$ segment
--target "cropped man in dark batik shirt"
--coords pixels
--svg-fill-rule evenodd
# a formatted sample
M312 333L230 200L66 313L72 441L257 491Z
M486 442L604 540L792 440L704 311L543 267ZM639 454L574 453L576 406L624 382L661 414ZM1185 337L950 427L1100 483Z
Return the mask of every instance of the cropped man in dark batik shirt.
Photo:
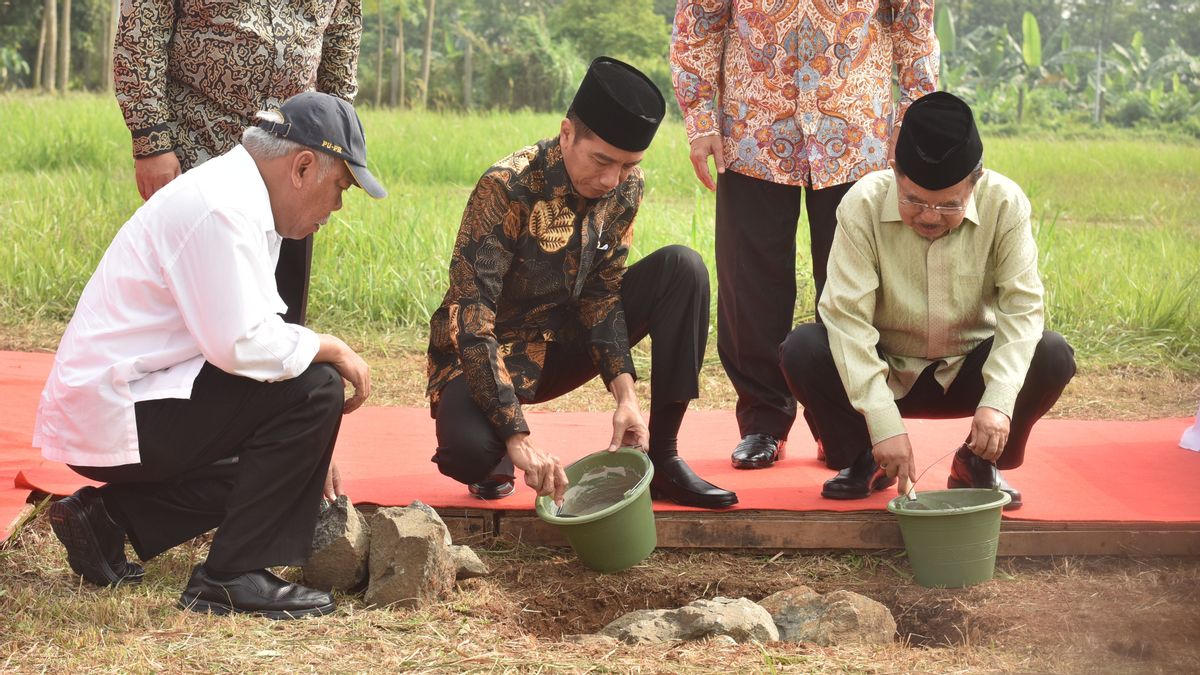
M442 473L471 486L471 492L486 499L511 495L516 467L538 493L560 498L568 483L558 458L532 444L521 405L553 399L600 375L616 400L610 449L623 445L646 446L656 469L651 488L654 495L693 506L719 508L734 505L737 497L698 478L676 453L676 437L689 401L698 396L698 375L706 344L709 300L708 272L698 254L682 246L666 246L626 269L635 216L643 195L643 175L638 165L666 110L660 92L644 75L626 64L602 57L591 64L558 135L505 157L482 176L468 202L451 258L449 290L431 321L428 388L439 446L434 457ZM643 421L633 384L636 374L629 347L648 334L652 339L651 415L649 428Z
M283 101L304 91L319 91L353 103L358 89L356 74L361 38L361 0L312 0L308 2L231 2L227 0L123 0L115 43L113 62L115 95L131 135L137 188L146 200L175 177L237 146L244 128L256 124L253 115L260 110L277 110ZM303 324L306 318L313 239L284 240L276 273L277 288L288 307L284 317L287 322Z

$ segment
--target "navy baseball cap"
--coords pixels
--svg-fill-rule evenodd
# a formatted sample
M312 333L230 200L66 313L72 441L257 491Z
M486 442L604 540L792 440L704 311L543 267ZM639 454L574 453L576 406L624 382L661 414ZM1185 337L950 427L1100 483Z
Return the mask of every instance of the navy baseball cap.
M351 104L337 97L313 91L298 94L284 101L277 111L259 113L256 117L256 125L280 137L339 158L345 162L358 186L373 198L380 199L387 196L387 192L367 168L365 135L360 120Z

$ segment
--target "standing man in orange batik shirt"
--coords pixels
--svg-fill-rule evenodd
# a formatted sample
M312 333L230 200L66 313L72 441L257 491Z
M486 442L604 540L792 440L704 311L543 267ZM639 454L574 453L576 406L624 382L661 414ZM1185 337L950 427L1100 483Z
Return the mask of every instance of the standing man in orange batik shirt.
M910 102L936 89L939 51L933 29L933 0L679 0L670 53L674 89L685 119L691 159L700 182L716 193L716 253L718 284L718 353L738 396L737 417L742 439L732 453L735 468L753 469L773 466L795 418L796 406L779 369L779 345L792 326L796 295L795 240L803 190L811 237L812 274L817 298L822 294L839 201L857 178L886 167L899 121ZM892 103L893 65L899 77L900 101ZM711 155L720 178L714 183L708 165Z

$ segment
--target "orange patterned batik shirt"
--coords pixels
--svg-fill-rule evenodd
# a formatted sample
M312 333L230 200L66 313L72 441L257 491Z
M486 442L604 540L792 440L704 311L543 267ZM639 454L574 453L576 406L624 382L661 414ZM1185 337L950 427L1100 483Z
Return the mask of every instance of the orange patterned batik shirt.
M939 51L933 27L933 0L678 0L670 56L674 90L685 119L689 142L704 136L721 134L726 169L776 183L822 188L853 181L871 171L886 168L893 113L892 72L896 66L900 95L897 120L912 101L936 89Z
M428 390L435 415L442 388L457 376L464 376L471 395L502 439L528 430L520 405L534 399L550 342L588 352L606 384L621 373L635 374L620 292L636 214L643 195L643 173L638 167L613 191L597 199L586 199L573 190L557 136L519 151L495 164L480 178L467 203L451 256L448 289L441 305L431 318L428 354Z

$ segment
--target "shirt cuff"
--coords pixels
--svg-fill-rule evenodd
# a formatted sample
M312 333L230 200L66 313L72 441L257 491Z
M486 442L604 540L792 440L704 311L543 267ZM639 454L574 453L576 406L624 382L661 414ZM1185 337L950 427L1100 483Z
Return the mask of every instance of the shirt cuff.
M688 115L686 125L686 131L689 143L693 142L698 139L709 136L718 136L720 133L720 129L716 119L716 115L710 110L702 110Z
M993 383L986 388L977 407L989 407L1000 411L1007 415L1011 420L1015 403L1019 390L1004 384Z
M296 326L297 334L297 339L295 347L291 353L283 359L282 365L285 372L291 373L293 377L299 376L311 365L320 347L320 340L312 330L301 326Z
M864 416L867 424L872 446L889 438L907 433L898 409L894 404L877 410L867 411Z
M595 364L606 387L618 376L625 373L629 374L636 380L637 376L631 352L627 351L621 354L604 353L594 355Z
M168 126L164 123L141 129L131 131L133 152L133 156L138 159L150 157L166 153L174 149L174 144Z

